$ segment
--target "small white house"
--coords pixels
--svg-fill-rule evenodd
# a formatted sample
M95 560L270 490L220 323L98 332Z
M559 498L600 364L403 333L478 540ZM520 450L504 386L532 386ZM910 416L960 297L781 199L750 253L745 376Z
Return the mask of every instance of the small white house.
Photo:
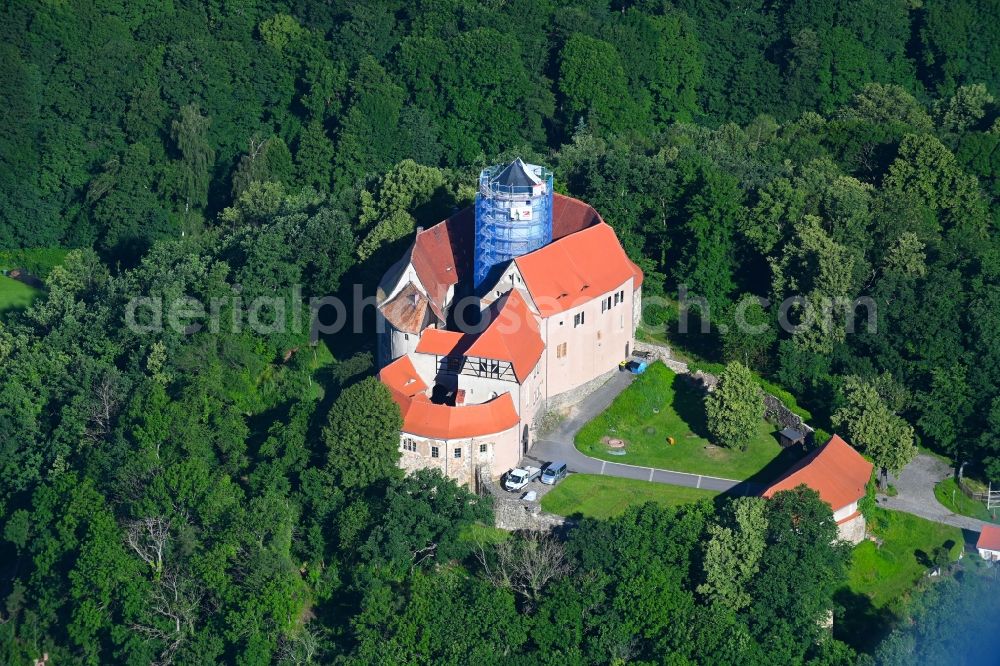
M977 549L980 556L985 560L995 562L1000 561L1000 526L989 525L985 525L977 543Z

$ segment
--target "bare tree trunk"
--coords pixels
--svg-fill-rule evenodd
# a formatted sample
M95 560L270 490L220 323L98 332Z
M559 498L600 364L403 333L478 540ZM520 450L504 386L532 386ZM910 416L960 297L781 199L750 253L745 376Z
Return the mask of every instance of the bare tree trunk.
M509 539L496 545L494 558L489 557L481 545L476 554L488 579L496 586L510 589L524 600L529 607L533 607L537 602L544 588L550 581L563 576L571 571L571 566L566 558L563 544L549 533L538 531L532 531L519 538Z

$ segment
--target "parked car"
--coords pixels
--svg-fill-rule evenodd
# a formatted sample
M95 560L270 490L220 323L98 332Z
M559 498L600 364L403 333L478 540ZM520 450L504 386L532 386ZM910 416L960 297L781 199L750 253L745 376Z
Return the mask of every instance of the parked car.
M549 485L554 485L567 476L568 471L566 463L558 461L548 464L542 473L540 479L541 483Z
M504 484L505 490L512 492L520 490L532 481L538 479L541 473L540 468L528 466L524 468L515 468L508 472Z

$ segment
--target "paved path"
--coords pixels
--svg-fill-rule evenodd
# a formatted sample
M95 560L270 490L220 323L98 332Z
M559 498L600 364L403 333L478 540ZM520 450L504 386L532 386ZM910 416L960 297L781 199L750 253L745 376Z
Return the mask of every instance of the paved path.
M947 463L931 455L920 453L901 473L893 482L899 494L895 497L879 497L879 505L887 508L907 512L937 522L980 533L986 522L973 518L955 514L938 502L933 492L934 484L953 475L953 470Z
M575 436L584 425L606 409L619 394L635 379L631 373L620 372L572 408L568 416L548 434L536 441L526 459L536 464L559 460L567 463L569 470L573 472L605 475L729 493L736 495L748 495L760 493L764 488L749 482L601 460L585 455L575 447ZM879 506L912 514L934 521L978 533L986 523L974 518L954 514L938 502L933 493L934 484L952 475L951 467L936 457L921 453L902 472L893 482L898 491L897 497L879 497Z
M555 461L566 462L570 471L575 472L612 476L743 495L762 490L742 481L607 461L585 455L575 447L575 436L584 425L607 408L619 393L629 386L634 378L631 373L619 372L604 384L571 409L570 414L551 432L535 442L526 459L536 463Z

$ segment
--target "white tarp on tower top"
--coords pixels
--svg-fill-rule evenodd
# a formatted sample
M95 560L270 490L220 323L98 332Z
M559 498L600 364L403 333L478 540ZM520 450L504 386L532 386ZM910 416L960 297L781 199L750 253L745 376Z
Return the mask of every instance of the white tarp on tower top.
M533 172L534 168L540 170L542 168L533 165L533 169L523 162L520 158L517 158L505 168L490 179L490 185L496 184L507 187L521 187L525 188L543 185L543 181Z

